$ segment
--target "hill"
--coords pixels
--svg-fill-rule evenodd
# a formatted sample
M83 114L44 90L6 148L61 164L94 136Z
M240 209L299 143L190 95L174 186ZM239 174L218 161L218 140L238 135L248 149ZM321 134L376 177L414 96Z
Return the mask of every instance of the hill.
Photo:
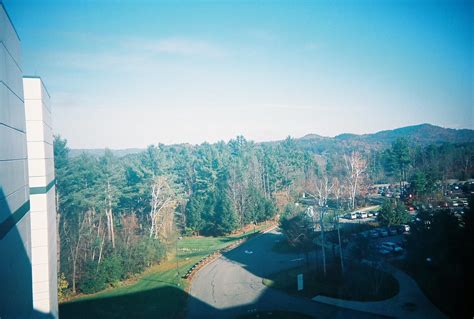
M466 129L457 129L445 128L429 124L421 124L419 125L410 126L368 134L356 135L358 134L345 133L332 137L326 137L316 134L308 134L300 138L295 139L296 145L300 148L316 153L320 153L350 149L354 148L371 149L382 149L390 146L390 144L398 138L405 138L417 144L421 145L451 143L474 143L474 130ZM70 155L74 157L79 155L84 152L97 156L100 156L104 154L105 149L71 149ZM127 148L129 149L111 150L113 154L119 157L131 154L135 154L145 150L138 148ZM282 141L275 141L273 142L262 142L266 144L276 144Z
M338 135L333 138L328 137L324 138L314 134L309 134L296 140L298 145L303 148L318 153L358 147L365 149L382 149L390 146L392 142L399 138L405 138L414 143L422 145L449 143L474 143L474 130L466 129L457 129L445 128L429 124L422 124L418 125L410 126L390 130L386 130L370 134L363 134L361 135L346 133Z

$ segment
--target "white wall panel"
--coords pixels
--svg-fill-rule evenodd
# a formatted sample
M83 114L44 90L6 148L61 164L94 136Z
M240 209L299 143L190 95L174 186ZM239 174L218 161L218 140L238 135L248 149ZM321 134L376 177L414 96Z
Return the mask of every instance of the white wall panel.
M26 186L28 181L17 177L23 177L25 173L27 162L26 160L18 160L14 161L0 161L0 183L4 196L7 196L16 191L20 188Z
M22 187L16 191L7 196L0 199L0 206L5 206L9 208L9 211L0 210L0 221L4 220L9 216L6 216L14 212L20 208L24 204L29 200L29 188L26 184L26 186Z
M29 172L30 178L32 177L36 177L47 176L46 166L44 160L38 159L30 159L28 162Z
M48 229L46 228L44 229L32 229L31 234L32 246L33 252L36 252L34 248L39 247L46 247L47 250L48 242ZM43 218L46 219L47 217L47 211L43 212ZM33 257L34 259L34 254Z
M31 219L31 227L32 231L38 229L47 229L48 227L48 220L40 213L42 212L32 212L30 213Z
M22 131L26 131L25 114L24 105L22 100L21 100L9 90L5 84L0 82L0 123L4 124Z
M47 159L52 159L53 155L53 145L50 144L43 141L29 141L28 144L28 159L33 160L40 159L44 161Z
M45 193L31 195L32 233L32 255L34 296L33 301L36 309L51 312L57 317L57 275L56 225L55 186ZM24 78L24 87L26 118L26 127L28 146L28 159L30 170L29 183L31 187L39 187L43 191L53 181L54 177L53 143L49 95L41 80L37 78ZM42 292L46 282L49 290ZM38 284L42 288L37 288Z
M48 268L48 264L38 264L33 270L33 282L41 282L48 281L49 279Z
M26 137L25 133L15 130L0 124L0 160L23 159L27 158Z
M45 282L37 282L34 287L33 293L35 294L42 293L49 293L49 282L47 281L43 281Z
M17 64L21 65L20 56L21 58L20 49L20 44L18 36L15 31L5 11L0 7L0 42L4 43L8 50L15 59Z
M48 201L47 194L31 194L30 197L31 209L31 213L41 212L44 213L48 211Z
M32 187L43 187L49 184L54 178L54 174L51 174L51 175L35 177L34 176L29 178L29 186Z
M44 106L41 100L33 100L27 99L25 102L25 108L28 108L28 112L26 112L26 120L29 121L43 121L43 110Z
M28 110L28 112L26 112L26 120L29 121L42 121L47 126L51 129L52 127L52 123L51 114L49 110L47 108L43 100L38 100L26 99L25 102L25 106Z
M35 294L35 296L37 299L35 300L40 302L35 303L36 309L40 310L39 305L43 306L44 311L49 311L49 301L48 303L49 297L49 292L41 292L37 294Z
M19 68L14 59L9 53L3 44L0 44L0 81L6 84L6 86L18 96L23 101L23 95L22 72L20 68Z
M47 245L33 247L33 241L32 244L32 266L43 264L48 264L49 260L48 247Z
M42 94L41 79L39 78L23 78L24 93L25 99L32 100L42 100Z
M44 127L43 122L39 121L26 121L26 126L28 134L27 136L27 140L32 141L44 141L45 137L44 134Z

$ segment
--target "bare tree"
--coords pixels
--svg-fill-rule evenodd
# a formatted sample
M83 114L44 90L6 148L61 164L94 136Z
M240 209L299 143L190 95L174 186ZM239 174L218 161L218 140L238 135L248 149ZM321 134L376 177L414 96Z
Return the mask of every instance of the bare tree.
M330 181L326 171L321 171L319 175L313 174L312 175L309 182L310 190L308 193L314 197L317 201L319 219L321 234L321 242L323 262L323 267L324 275L326 275L326 263L325 240L325 234L324 221L325 215L327 211L327 202L328 198L332 191L334 187L334 181ZM313 218L314 220L314 213Z
M332 184L333 186L332 193L336 201L336 209L334 213L334 219L335 227L337 230L339 249L339 253L341 269L341 272L344 273L344 264L343 259L342 246L340 233L339 212L340 214L339 208L340 210L340 203L339 201L341 196L344 192L344 184L340 183L339 179L335 177L333 180Z
M72 291L75 295L76 291L76 282L77 272L79 257L80 248L82 243L83 233L85 225L86 220L86 216L90 212L78 212L77 215L77 219L78 225L69 225L66 219L63 219L63 236L68 245L70 255L70 259L72 262L72 273L71 277L72 285Z
M150 232L149 237L158 238L160 228L161 228L166 217L161 214L165 209L171 205L175 198L174 194L169 184L167 177L163 176L156 176L153 180L151 187L151 195L150 226Z
M114 224L112 206L112 191L110 183L110 181L107 181L106 196L106 209L105 211L107 219L108 240L112 242L112 247L115 248L115 235Z
M359 152L353 152L349 155L344 155L344 160L346 165L347 173L347 181L349 188L349 197L350 201L351 209L355 209L355 200L361 181L362 183L363 175L366 171L367 165L367 161Z
M232 165L229 170L229 186L227 189L228 194L234 209L237 213L239 220L240 226L243 227L244 225L244 219L245 209L247 205L248 181L248 177L246 172L242 170L236 165Z

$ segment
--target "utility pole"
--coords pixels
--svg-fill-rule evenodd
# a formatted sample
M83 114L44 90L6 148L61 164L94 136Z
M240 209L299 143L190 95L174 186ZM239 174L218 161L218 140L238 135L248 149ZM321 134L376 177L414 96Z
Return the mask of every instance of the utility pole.
M327 207L323 206L320 211L320 218L321 236L321 240L323 263L323 268L324 276L326 276L326 264L325 247L324 228L324 220L323 216L326 209L326 208Z
M175 248L176 267L177 279L177 285L180 286L180 280L179 282L180 277L179 266L179 245L178 245L181 238L181 231L184 227L184 222L179 220L179 217L184 217L184 215L183 214L176 211L175 214L176 237Z
M179 262L178 251L178 247L179 237L177 237L176 242L176 267L178 282L178 286L179 284L179 276L180 278L179 269Z
M336 216L337 224L337 229L339 245L340 265L341 263L341 272L344 273L344 265L343 260L342 247L340 233L339 213L338 211Z

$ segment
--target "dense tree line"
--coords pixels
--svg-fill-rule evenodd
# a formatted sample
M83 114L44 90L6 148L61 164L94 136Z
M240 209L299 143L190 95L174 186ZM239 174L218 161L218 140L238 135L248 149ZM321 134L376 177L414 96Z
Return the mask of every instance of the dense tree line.
M144 152L117 157L109 150L99 157L84 153L76 157L70 157L66 141L57 136L54 141L59 237L59 268L73 293L97 291L141 271L164 258L167 244L176 238L177 234L214 236L228 234L245 226L274 218L277 214L292 215L284 212L305 194L317 208L315 218L325 220L324 207L330 206L334 210L353 209L362 203L368 184L381 181L400 182L406 180L412 181L420 195L426 193L435 182L453 177L469 177L473 175L473 144L418 147L405 140L396 140L388 150L347 149L342 152L330 152L316 153L300 147L298 140L290 138L277 143L257 143L238 137L225 143L193 145L149 146Z
M227 234L247 225L264 221L274 217L282 203L288 202L290 197L298 193L295 189L317 165L310 154L293 149L291 138L275 146L256 144L239 137L227 143L205 144L197 145L151 146L141 153L116 158L109 150L103 156L94 156L84 153L76 157L70 157L66 141L56 136L54 143L57 191L58 224L60 243L59 268L68 283L72 293L98 291L125 278L164 258L167 243L175 239L178 232L190 235L196 234L213 236Z

